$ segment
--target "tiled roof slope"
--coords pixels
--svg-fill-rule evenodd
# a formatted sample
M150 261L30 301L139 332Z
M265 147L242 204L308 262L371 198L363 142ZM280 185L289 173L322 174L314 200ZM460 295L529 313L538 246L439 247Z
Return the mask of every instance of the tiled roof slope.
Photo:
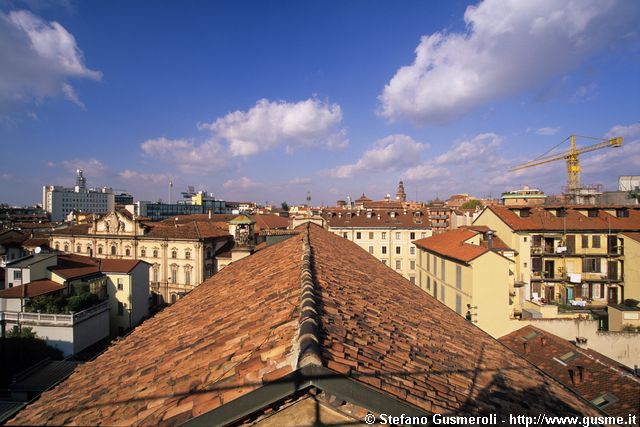
M632 239L638 242L640 242L640 232L624 232L623 235Z
M52 292L61 290L65 288L65 286L47 279L43 279L37 280L28 283L26 287L26 297L34 297ZM6 289L0 290L0 298L19 298L23 297L23 284Z
M327 367L346 374L411 404L434 413L455 412L459 413L566 414L572 412L595 413L589 406L482 331L414 285L347 240L326 232L315 226L311 228L311 241L314 254L316 274L322 301L322 357Z
M543 207L537 206L528 207L531 214L527 217L521 217L510 208L502 206L489 206L488 209L494 213L513 230L536 230L545 231L550 230L554 231L563 230L571 231L610 230L620 230L633 231L640 230L640 209L634 208L628 208L629 216L620 218L605 212L604 208L598 208L598 217L588 217L577 211L578 208L586 209L589 207L567 207L565 217L558 217Z
M388 209L372 210L372 215L368 219L366 210L360 210L326 209L322 215L326 220L330 227L337 228L407 228L425 229L430 228L431 224L429 219L427 210L406 210L400 209ZM395 217L391 217L391 212L395 212Z
M294 343L299 321L299 309L302 236L296 236L230 265L196 288L187 296L142 324L124 339L111 346L107 351L93 361L86 363L64 382L19 413L10 423L16 424L43 425L75 424L80 425L175 425L228 402L258 387L262 380L276 379L292 371L297 361Z
M604 412L616 416L622 416L637 413L640 406L640 379L633 376L626 367L592 350L578 348L570 342L559 337L529 325L500 338L501 342L518 354L548 373L587 400L591 401L608 392L619 400L602 408ZM562 364L556 360L572 351L576 357L567 360ZM528 340L524 337L533 335L534 332L538 335ZM527 352L525 352L525 342L527 347Z
M319 363L381 392L427 411L464 413L493 412L565 414L579 412L593 415L599 413L509 350L355 245L312 224L307 231L230 265L175 304L148 320L94 361L83 366L65 382L19 413L10 424L111 424L175 425L243 396L264 382L278 379L306 363Z
M469 262L489 251L487 247L466 243L464 242L478 234L474 231L465 229L457 229L445 233L415 241L414 244L419 247L462 262Z

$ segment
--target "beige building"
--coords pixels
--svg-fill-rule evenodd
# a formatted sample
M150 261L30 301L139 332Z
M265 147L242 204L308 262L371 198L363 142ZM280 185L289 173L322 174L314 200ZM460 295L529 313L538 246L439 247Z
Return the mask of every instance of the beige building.
M429 237L432 233L427 210L412 210L392 207L383 209L375 208L341 209L343 208L327 209L321 214L326 223L328 230L355 243L376 257L382 262L412 282L416 284L417 270L416 263L417 259L416 250L413 240Z
M640 301L640 232L624 232L619 235L622 244L620 249L621 257L624 262L624 277L625 289L624 298Z
M640 208L581 206L494 206L486 208L475 221L473 225L483 225L495 230L497 235L517 252L515 269L516 281L523 283L525 290L524 297L526 301L523 317L547 317L547 312L555 314L558 310L549 310L551 303L590 308L604 307L609 304L617 304L632 296L638 296L640 286L635 268L638 263L631 258L637 247L635 240L625 236L624 232L640 230ZM626 245L630 248L627 254Z
M78 225L52 232L50 246L58 251L109 259L142 260L149 264L149 285L153 303L174 302L216 272L215 255L229 241L233 239L229 232L226 222L216 222L216 218L210 219L205 215L154 222L142 221L125 211L114 211L89 224Z
M490 230L482 228L478 229L462 228L414 242L418 249L418 286L461 316L463 316L494 337L499 337L510 331L508 319L514 318L518 292L513 275L515 252L509 248L499 239L493 237Z

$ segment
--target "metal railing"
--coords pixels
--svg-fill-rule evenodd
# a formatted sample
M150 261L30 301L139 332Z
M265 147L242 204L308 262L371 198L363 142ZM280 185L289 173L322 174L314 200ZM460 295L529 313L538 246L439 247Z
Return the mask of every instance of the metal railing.
M80 312L69 314L55 314L41 313L19 312L0 312L0 320L1 320L13 323L42 323L51 324L55 326L71 326L104 311L108 310L108 301L103 302Z

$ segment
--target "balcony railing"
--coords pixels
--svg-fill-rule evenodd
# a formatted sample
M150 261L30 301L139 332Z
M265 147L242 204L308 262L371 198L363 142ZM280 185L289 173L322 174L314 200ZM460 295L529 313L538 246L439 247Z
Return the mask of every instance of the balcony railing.
M0 312L0 320L1 320L13 323L30 323L45 324L57 326L71 326L104 311L108 310L108 300L82 311L71 314L55 314L41 313L19 312Z

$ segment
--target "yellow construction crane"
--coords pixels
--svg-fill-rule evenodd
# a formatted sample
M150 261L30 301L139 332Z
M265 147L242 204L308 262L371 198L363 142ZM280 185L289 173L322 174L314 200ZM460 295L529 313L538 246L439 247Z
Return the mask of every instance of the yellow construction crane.
M609 147L621 147L623 142L623 137L617 137L606 139L581 136L581 138L594 139L602 142L581 148L577 148L575 143L576 135L572 135L567 138L537 159L532 160L511 168L510 171L516 171L540 165L559 160L565 160L567 165L568 180L567 181L567 192L570 194L576 194L580 188L580 172L579 155L589 152ZM562 153L543 157L548 153L555 148L569 139L571 140L571 146L569 150Z

